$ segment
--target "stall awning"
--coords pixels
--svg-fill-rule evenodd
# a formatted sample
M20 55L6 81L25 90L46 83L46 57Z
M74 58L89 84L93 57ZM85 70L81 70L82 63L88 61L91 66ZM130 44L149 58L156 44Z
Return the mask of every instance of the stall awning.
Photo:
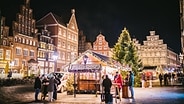
M68 72L77 72L81 73L88 72L94 73L95 72L100 72L102 69L100 64L74 64L70 65L70 66L68 70Z

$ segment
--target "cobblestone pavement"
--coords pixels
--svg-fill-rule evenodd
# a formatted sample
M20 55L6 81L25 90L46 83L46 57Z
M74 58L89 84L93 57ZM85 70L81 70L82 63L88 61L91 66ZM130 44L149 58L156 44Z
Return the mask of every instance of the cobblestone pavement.
M8 91L9 97L5 97L6 93L3 97L1 93L0 95L1 101L0 104L103 104L105 103L100 101L100 95L98 95L97 98L95 94L76 94L76 96L74 99L74 95L67 95L66 92L60 93L58 93L58 98L56 101L52 102L48 102L47 99L47 97L45 101L34 102L34 94L32 86L28 86L31 88L23 88L22 86L18 86L16 89L20 90L21 88L22 90L21 94L20 91L13 91L14 87L4 88L1 88L1 90L3 89L4 91L4 93ZM121 98L121 101L119 100L118 99L116 103L115 101L115 97L113 100L113 104L155 104L184 104L184 89L183 87L171 86L169 87L162 87L144 88L134 88L135 90L135 101L131 100L133 99L125 98ZM3 100L7 100L2 103L1 103Z
M122 98L121 101L117 99L117 102L115 102L115 97L113 100L113 104L147 104L184 104L184 88L178 87L158 87L154 88L135 88L135 100L133 101L132 99L128 98ZM67 95L63 93L63 94L60 95L60 99L57 101L61 104L69 104L67 103L76 104L102 104L99 95L96 97L95 95L91 95L77 94L75 99L74 96L69 95L65 96Z

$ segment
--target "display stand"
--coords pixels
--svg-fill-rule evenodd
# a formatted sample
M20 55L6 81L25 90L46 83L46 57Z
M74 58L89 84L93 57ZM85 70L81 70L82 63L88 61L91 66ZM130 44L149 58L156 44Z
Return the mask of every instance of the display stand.
M122 98L128 98L129 97L128 94L128 86L127 85L123 85L122 88Z

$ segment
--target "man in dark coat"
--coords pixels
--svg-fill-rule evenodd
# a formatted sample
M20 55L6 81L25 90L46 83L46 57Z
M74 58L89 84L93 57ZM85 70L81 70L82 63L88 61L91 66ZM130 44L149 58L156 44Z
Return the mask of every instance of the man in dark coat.
M34 85L35 93L35 101L38 101L38 95L41 89L41 82L40 75L38 75L35 79Z
M110 92L110 91L112 84L111 80L107 77L109 76L107 74L106 77L103 81L102 84L104 88L105 94L105 103L107 103L111 100L109 98Z
M159 75L160 86L162 86L162 83L163 77L161 73Z
M55 80L57 80L55 84L54 83L54 87L53 98L55 100L57 100L57 89L58 85L62 84L61 83L60 79L57 75L53 75L55 76Z
M134 75L132 71L129 71L129 80L128 84L131 95L131 98L135 99L134 98L134 88L133 90L134 84Z
M43 95L43 100L45 100L45 98L48 92L47 89L49 82L49 81L45 75L43 81L42 79L42 83L43 87L42 85L43 89L43 93L42 91Z

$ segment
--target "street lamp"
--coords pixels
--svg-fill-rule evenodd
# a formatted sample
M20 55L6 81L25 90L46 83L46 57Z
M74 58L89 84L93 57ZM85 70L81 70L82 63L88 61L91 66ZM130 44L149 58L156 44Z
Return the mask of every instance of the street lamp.
M55 65L54 69L54 73L57 69L57 63L58 55L57 51L54 51L53 56L52 56L55 64L54 67Z

